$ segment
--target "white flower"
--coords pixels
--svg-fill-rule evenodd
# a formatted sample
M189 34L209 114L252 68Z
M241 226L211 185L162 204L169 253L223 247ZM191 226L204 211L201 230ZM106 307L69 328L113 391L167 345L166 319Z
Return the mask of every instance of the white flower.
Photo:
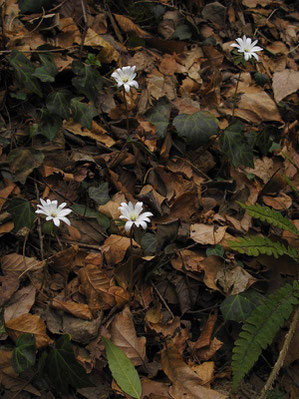
M256 52L264 50L260 47L256 45L258 41L259 40L256 40L252 42L251 38L246 38L245 34L242 38L237 38L236 41L239 44L234 43L230 46L238 48L238 52L243 53L244 53L244 57L245 61L248 61L252 56L257 60L258 60L258 56Z
M118 87L124 86L125 91L128 92L130 91L130 87L133 86L137 88L139 87L138 82L133 79L137 76L135 72L136 66L130 67L132 66L127 66L122 68L118 68L115 72L113 72L111 76L116 80Z
M124 201L118 209L120 210L121 214L120 218L122 219L126 219L127 221L125 224L125 229L128 233L133 225L137 227L141 226L144 229L148 228L147 227L147 221L149 224L150 220L149 217L154 215L150 212L142 212L143 207L143 203L141 202L137 202L134 207L134 205L130 201L127 205Z
M38 204L37 207L40 208L34 212L37 214L42 214L46 216L46 221L48 221L53 220L54 224L58 227L60 226L60 221L64 221L67 225L71 225L69 219L65 217L72 212L72 210L67 208L63 209L67 204L63 203L58 206L57 207L58 203L56 199L52 201L48 198L45 202L43 199L39 199L42 205Z

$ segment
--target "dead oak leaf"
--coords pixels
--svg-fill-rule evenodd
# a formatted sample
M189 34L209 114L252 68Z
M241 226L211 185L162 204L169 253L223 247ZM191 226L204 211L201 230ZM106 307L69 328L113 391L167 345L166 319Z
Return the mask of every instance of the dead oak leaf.
M115 234L111 234L105 241L101 248L102 252L104 255L106 260L109 265L114 265L120 263L123 259L126 253L126 252L130 245L130 239L127 237L120 236Z
M272 86L275 100L279 102L286 97L291 94L296 92L299 88L299 71L295 71L291 69L286 69L282 71L274 73L273 78Z
M136 332L133 321L133 317L131 311L127 305L122 312L115 316L110 329L111 335L111 339L113 343L123 350L126 355L132 362L136 366L144 364L147 361L146 356L146 337L137 337Z

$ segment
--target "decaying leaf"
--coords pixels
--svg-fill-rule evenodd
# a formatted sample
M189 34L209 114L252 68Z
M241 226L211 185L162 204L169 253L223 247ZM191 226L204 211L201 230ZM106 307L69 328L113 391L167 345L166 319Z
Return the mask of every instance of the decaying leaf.
M40 261L34 258L24 257L21 255L15 253L11 253L13 254L6 255L1 258L1 266L2 270L5 275L15 275L19 277L22 274L28 271L36 271L42 269L45 265L45 261Z
M286 69L280 72L275 72L273 76L273 81L272 85L274 93L274 97L277 102L279 102L289 95L296 92L299 88L299 72L291 69Z

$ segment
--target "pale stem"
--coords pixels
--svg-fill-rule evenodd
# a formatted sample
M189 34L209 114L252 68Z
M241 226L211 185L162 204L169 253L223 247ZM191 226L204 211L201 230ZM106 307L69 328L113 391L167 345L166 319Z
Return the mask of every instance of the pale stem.
M237 94L240 78L242 70L241 72L240 70L237 80L237 82L234 94L234 99L232 113L232 120L234 117L235 110L236 106L237 98Z
M126 114L126 123L127 133L128 137L130 135L129 124L128 107L127 105L126 94L124 86L123 87L123 92L124 102Z

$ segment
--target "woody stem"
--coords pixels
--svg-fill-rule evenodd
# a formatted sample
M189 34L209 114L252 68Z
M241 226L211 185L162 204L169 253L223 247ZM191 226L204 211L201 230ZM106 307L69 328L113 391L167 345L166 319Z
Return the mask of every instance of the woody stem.
M232 120L234 117L235 110L236 106L237 98L237 94L240 78L242 70L241 72L241 69L237 78L237 82L234 94L234 99L232 113Z

